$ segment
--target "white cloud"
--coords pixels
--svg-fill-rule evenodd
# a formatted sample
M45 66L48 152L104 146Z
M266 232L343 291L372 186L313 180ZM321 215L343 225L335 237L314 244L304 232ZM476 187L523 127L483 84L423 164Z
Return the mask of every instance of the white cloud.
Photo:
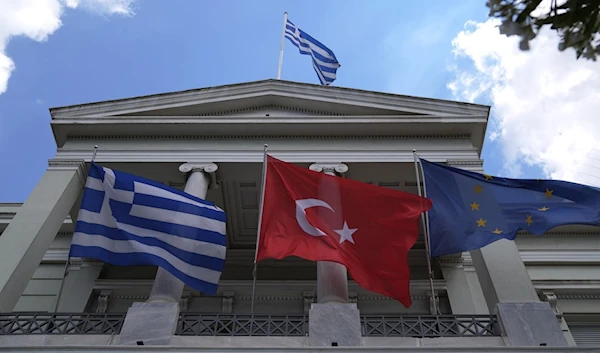
M468 22L452 42L457 61L467 60L468 64L458 63L454 69L455 78L446 85L457 98L473 102L490 98L492 105L492 117L489 126L491 139L502 145L504 167L512 177L520 177L523 164L536 165L542 168L546 177L574 181L589 184L600 185L600 167L600 133L600 63L582 59L576 60L574 51L570 49L563 52L558 51L558 37L554 31L544 30L530 43L531 51L523 52L518 49L518 38L501 35L498 28L499 21L494 18L482 23Z
M15 63L6 53L6 48L11 38L17 36L25 36L33 40L40 42L47 40L48 36L52 34L62 26L61 17L65 8L76 8L80 7L88 11L104 15L118 14L131 17L134 13L132 8L134 0L1 0L0 5L0 95L6 91L10 76L15 68Z

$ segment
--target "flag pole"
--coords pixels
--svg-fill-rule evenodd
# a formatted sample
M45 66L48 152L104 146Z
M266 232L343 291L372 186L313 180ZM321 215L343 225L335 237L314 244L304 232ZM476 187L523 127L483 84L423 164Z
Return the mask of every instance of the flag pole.
M251 315L254 311L255 295L256 288L257 272L257 257L260 237L262 220L263 208L265 189L266 180L267 162L267 155L268 145L264 143L263 160L263 165L261 185L261 194L259 202L259 211L258 228L256 246L255 250L255 254L252 274L253 274L252 294L251 301Z
M431 297L433 310L435 314L438 314L437 302L435 296L433 280L433 273L431 264L429 235L428 218L426 221L427 212L423 212L420 216L423 227L424 235L425 248L427 257L427 264L429 281L431 293ZM419 163L417 154L416 149L413 149L413 153L418 193L422 197L426 197L426 191L424 177L423 180L423 191L421 188L421 178L419 174ZM423 175L422 165L420 171Z
M282 34L280 51L278 68L277 79L280 80L281 76L283 61L284 46L285 40L285 33L288 13L284 11L284 20Z
M56 302L54 310L55 314L57 312L62 294L63 292L65 279L68 275L68 268L70 264L70 249L66 260L66 261L63 273L63 275ZM94 145L94 148L91 160L92 164L95 160L97 154L98 146L99 145Z

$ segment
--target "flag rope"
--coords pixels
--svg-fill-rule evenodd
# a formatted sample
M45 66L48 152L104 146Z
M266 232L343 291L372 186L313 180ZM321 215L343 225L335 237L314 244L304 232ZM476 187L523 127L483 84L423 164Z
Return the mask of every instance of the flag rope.
M423 227L425 247L427 259L427 264L429 281L431 294L430 297L433 314L439 314L436 298L434 290L433 275L430 252L430 242L429 227L428 216L427 212L423 212L420 216ZM417 153L415 149L413 149L413 153L416 177L417 181L417 188L419 196L426 197L426 188L423 171L422 167L418 161L418 157ZM423 191L421 185L421 178L419 174L419 168L423 178Z
M267 154L268 146L269 145L265 144L263 154L263 167L261 185L261 194L259 204L259 211L258 228L256 244L254 262L252 275L253 275L252 293L251 302L251 308L250 312L253 313L254 309L256 287L257 273L257 257L260 238L262 219L266 179L267 164Z

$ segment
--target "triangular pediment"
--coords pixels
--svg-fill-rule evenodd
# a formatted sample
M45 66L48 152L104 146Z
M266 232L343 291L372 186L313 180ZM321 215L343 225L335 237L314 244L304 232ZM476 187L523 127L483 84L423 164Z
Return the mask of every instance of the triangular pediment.
M377 92L276 80L266 80L253 82L167 93L63 107L50 109L54 120L68 117L149 116L262 116L276 114L287 116L319 115L328 116L435 115L479 115L489 107L459 102L399 95Z
M209 136L213 137L244 136L288 136L292 135L315 136L344 136L453 135L470 136L478 146L482 145L490 106L337 87L325 86L277 80L265 80L253 82L167 93L55 108L50 109L52 117L51 125L58 147L69 138L81 137L142 136Z

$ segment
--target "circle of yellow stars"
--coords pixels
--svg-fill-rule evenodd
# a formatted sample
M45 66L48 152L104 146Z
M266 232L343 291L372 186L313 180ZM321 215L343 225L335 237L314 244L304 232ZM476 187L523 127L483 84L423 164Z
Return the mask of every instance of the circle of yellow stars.
M478 228L487 226L487 221L480 217L476 222ZM479 211L480 204L475 201L469 205L471 207L471 211ZM477 194L483 192L483 185L477 184L474 188L474 192ZM546 188L544 193L547 199L550 199L553 195L553 190ZM528 214L525 221L529 227L533 222L533 216ZM492 233L497 234L502 234L503 231L497 228L491 231ZM538 209L538 211L544 212L549 210L550 208L544 206ZM491 175L483 174L486 181L494 179ZM540 182L540 179L536 180Z

